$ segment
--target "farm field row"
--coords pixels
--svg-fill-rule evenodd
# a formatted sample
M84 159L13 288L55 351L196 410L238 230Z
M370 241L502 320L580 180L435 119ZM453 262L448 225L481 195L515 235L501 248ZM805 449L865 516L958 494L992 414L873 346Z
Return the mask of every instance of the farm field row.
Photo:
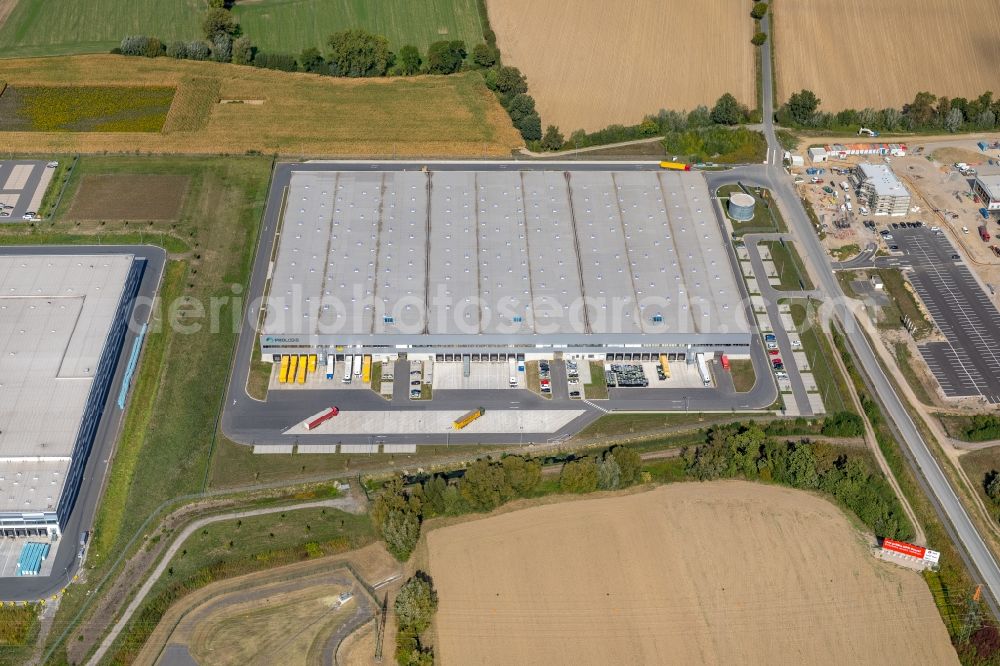
M917 92L928 91L938 95L976 97L988 90L1000 91L1000 39L1000 4L992 0L883 0L874 4L863 0L783 0L775 9L776 84L779 101L803 87L814 91L822 101L822 110L898 107L912 100Z
M566 135L577 129L593 131L614 123L634 124L663 108L681 110L712 102L728 91L744 104L755 106L754 54L750 41L754 27L747 12L727 0L707 0L695 3L678 0L624 0L611 7L604 0L549 0L541 4L530 0L488 0L490 20L506 63L517 66L526 74L544 124L557 124Z
M406 44L414 44L423 50L433 41L444 39L464 39L469 47L483 40L483 31L475 0L425 0L418 3L405 0L380 0L377 5L367 0L259 0L236 5L234 10L246 34L263 50L296 54L306 47L323 47L330 33L351 28L361 28L387 37L395 50ZM6 20L0 20L0 57L20 57L105 52L118 45L124 35L147 34L168 42L174 40L190 41L201 37L200 16L207 7L204 0L13 0L13 9ZM1 19L5 2L0 3Z
M0 60L0 80L7 80L10 90L32 86L173 86L177 89L161 132L0 132L0 139L9 150L27 152L79 152L120 151L204 153L243 153L249 151L287 155L337 156L507 156L521 141L509 118L477 73L447 76L357 80L287 73L214 63L97 55L38 59Z
M905 654L916 663L954 664L959 662L926 584L917 573L877 561L840 510L828 501L797 491L767 485L732 482L680 483L632 494L552 503L433 529L427 533L428 562L440 602L435 622L435 650L442 663L770 663L859 663L872 654ZM509 562L529 562L531 566L510 568Z

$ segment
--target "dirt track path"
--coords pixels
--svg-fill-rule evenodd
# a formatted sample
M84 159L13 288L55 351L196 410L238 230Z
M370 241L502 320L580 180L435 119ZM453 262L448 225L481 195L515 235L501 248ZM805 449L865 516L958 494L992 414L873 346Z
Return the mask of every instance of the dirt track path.
M355 513L361 513L364 507L356 497L348 497L275 507L270 507L245 511L235 511L224 514L211 516L197 520L186 527L173 541L156 567L136 594L110 632L86 664L95 666L102 660L118 636L141 605L152 588L166 569L173 557L187 538L200 529L212 523L240 518L313 508L328 507Z
M6 20L12 12L16 5L18 0L0 0L0 28L2 28Z

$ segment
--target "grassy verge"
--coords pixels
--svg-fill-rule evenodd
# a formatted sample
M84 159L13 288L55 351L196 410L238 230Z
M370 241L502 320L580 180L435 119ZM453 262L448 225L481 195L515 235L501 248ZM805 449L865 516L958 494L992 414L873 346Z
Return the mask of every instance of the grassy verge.
M883 280L885 292L890 296L892 303L890 307L884 309L886 316L884 321L881 325L891 328L897 328L902 326L901 319L907 316L914 326L913 336L916 340L925 337L933 331L933 325L925 316L914 295L900 270L890 269L883 269L876 272Z
M846 397L848 392L846 383L835 363L831 349L824 333L817 322L808 320L807 302L800 299L789 300L793 321L800 333L803 349L824 403L827 413L850 410Z
M584 394L587 400L604 399L608 399L608 390L604 368L604 363L597 361L590 361L591 383L584 384Z
M703 162L711 162L727 164L734 163L760 163L765 159L767 148L766 141L762 133L741 127L733 129L719 126L714 126L683 131L669 132L664 135L663 145L668 155L677 156L682 160L698 163Z
M831 250L831 255L838 261L844 261L856 256L856 255L860 253L861 247L856 243L853 243Z
M718 189L716 193L724 210L727 210L729 196L735 192L742 192L746 191L755 197L755 211L753 220L745 222L729 219L732 225L734 236L740 236L747 233L777 233L787 231L787 227L776 205L772 205L772 201L769 191L758 188L742 188L738 185L727 185Z
M994 520L1000 519L1000 505L986 493L986 483L1000 471L1000 447L995 446L976 451L972 451L962 455L959 460L962 466L972 483L976 492L990 511Z
M609 414L605 415L589 425L577 434L575 438L584 439L638 434L660 430L667 428L690 425L699 426L711 419L712 415L684 412L686 413Z
M921 361L917 361L911 354L907 344L900 342L894 343L894 352L899 370L919 401L925 405L932 405L933 401L926 387L919 377L914 369L916 363Z
M58 165L55 169L51 180L42 199L40 206L36 212L40 216L44 219L49 219L53 216L71 175L72 171L78 160L78 156L74 156L71 160L64 159L59 161Z
M996 440L1000 440L1000 417L994 414L964 415L956 415L938 414L937 416L949 436L962 441L973 442L980 442Z
M250 370L248 376L247 387L247 391L250 396L259 400L266 400L268 391L269 382L274 364L266 362L260 360L261 353L260 349L259 340L255 335L253 355L250 361Z
M131 663L162 616L173 602L187 594L217 580L358 548L375 540L368 515L357 515L331 509L315 508L256 516L212 524L188 538L170 563L165 575L155 584L146 601L112 647L109 664Z
M32 651L32 646L39 629L39 616L40 606L33 604L9 605L0 606L0 663L7 664L18 664L27 663Z
M948 630L954 644L959 645L962 628L962 619L975 585L956 548L938 517L936 510L919 486L911 466L906 463L901 449L889 424L883 416L880 405L872 398L864 379L855 365L842 334L835 332L834 341L837 350L841 355L861 399L863 409L875 433L877 442L902 491L909 501L925 531L930 547L941 552L941 563L938 571L925 571L923 575L928 585L943 621ZM991 617L985 603L979 602L978 609L984 618ZM970 659L962 661L969 664L990 663L984 660Z
M780 278L780 284L776 287L781 290L812 290L813 286L793 243L789 242L782 243L777 241L767 241L762 243L769 248L772 260Z
M747 392L752 389L756 381L756 375L753 366L752 361L748 359L741 359L737 360L730 360L730 370L736 392Z

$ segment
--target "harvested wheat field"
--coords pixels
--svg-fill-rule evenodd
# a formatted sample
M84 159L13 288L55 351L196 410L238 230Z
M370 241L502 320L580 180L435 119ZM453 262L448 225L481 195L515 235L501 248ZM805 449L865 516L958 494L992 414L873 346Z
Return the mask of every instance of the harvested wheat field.
M774 11L778 101L785 101L791 93L806 87L821 97L823 110L898 107L913 100L916 93L925 90L936 95L976 97L988 90L1000 91L1000 4L994 0L889 0L783 0Z
M622 0L612 3L602 0L488 0L489 16L506 64L517 66L528 76L529 92L535 99L544 125L556 124L567 134L580 128L591 131L613 124L634 124L661 109L688 110L700 104L710 105L727 91L752 108L755 103L754 54L750 41L754 27L747 6L727 0Z
M11 89L45 86L176 86L176 91L161 131L133 132L0 132L0 143L13 152L123 152L241 154L250 151L295 156L509 156L512 149L523 143L495 96L486 88L479 72L447 76L370 79L341 79L301 73L289 73L217 63L98 55L0 61L0 79L9 82Z
M865 541L836 506L816 496L784 488L733 481L675 484L636 494L544 505L430 531L427 535L430 571L439 594L435 646L442 664L694 664L743 663L766 664L863 663L878 655L905 655L908 663L953 664L959 663L926 584L918 574L874 559Z
M185 175L163 174L90 174L83 177L67 214L68 220L177 220L188 188L190 177Z

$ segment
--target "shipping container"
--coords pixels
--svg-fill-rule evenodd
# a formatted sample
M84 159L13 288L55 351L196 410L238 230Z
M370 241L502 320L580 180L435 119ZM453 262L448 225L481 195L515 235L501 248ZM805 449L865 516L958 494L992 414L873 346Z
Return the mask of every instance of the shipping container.
M306 381L308 365L308 357L305 355L300 355L299 358L296 378L297 384L304 384Z
M331 419L339 414L339 409L335 406L327 409L314 418L308 421L305 425L307 430L311 430Z
M279 375L279 383L286 383L288 376L289 367L290 363L290 356L286 354L281 356Z
M472 410L453 422L454 429L461 430L469 424L479 418L485 413L485 409L482 407Z

